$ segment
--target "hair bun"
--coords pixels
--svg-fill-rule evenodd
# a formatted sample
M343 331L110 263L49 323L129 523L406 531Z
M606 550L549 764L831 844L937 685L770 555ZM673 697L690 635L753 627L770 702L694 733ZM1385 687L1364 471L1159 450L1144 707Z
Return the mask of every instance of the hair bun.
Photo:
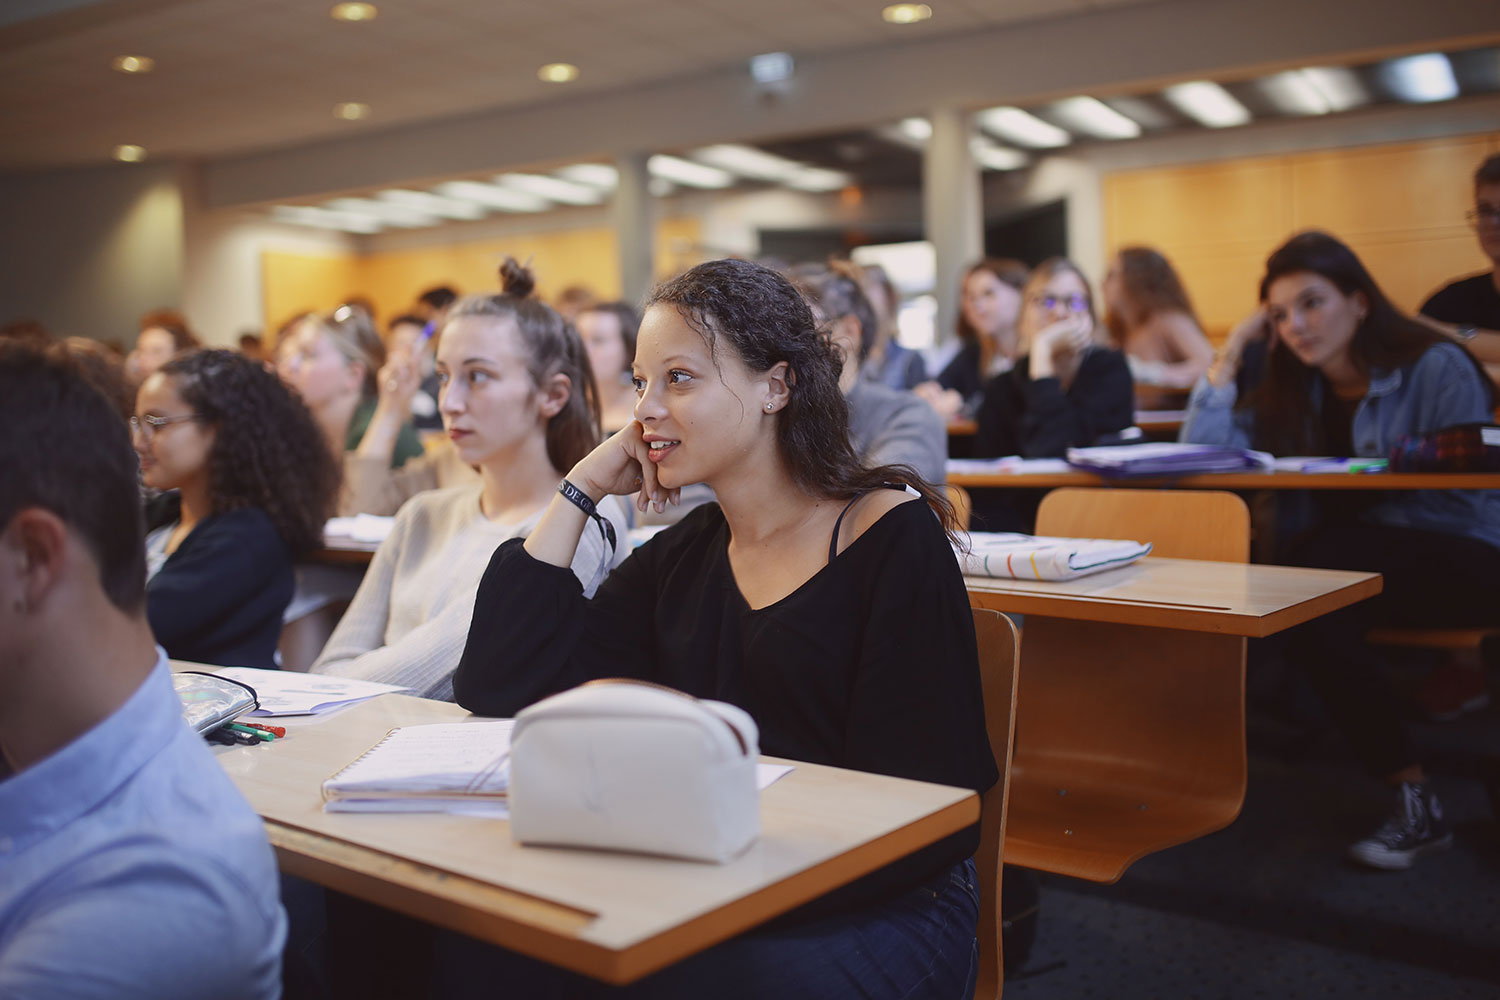
M503 293L518 298L528 298L535 290L535 279L530 269L516 261L514 257L507 256L498 269Z

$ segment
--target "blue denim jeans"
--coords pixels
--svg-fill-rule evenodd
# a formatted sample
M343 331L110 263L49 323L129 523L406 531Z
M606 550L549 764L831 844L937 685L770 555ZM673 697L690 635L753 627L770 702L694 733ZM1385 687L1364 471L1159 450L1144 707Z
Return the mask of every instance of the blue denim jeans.
M974 863L969 859L881 906L789 926L776 926L746 933L624 987L613 987L453 934L440 934L436 954L436 997L576 998L714 998L718 1000L829 1000L833 998L908 1000L969 1000L977 973L977 926L979 893Z

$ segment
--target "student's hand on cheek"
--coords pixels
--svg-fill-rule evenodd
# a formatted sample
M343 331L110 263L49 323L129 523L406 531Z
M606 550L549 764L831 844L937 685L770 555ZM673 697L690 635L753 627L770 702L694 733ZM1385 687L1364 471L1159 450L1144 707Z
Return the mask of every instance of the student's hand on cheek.
M678 503L679 490L663 488L656 479L656 466L648 458L649 446L644 442L640 423L632 420L623 428L600 444L574 467L567 478L596 501L606 495L627 495L639 492L636 501L638 509L645 511L647 503L654 503L658 512L663 511L667 503Z

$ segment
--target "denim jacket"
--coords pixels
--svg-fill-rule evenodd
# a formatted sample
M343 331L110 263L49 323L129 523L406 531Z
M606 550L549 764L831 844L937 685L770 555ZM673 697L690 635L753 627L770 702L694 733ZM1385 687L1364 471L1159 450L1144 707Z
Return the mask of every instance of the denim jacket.
M1459 346L1442 342L1428 349L1414 363L1395 370L1372 369L1368 388L1353 417L1352 436L1356 457L1385 457L1401 436L1426 434L1458 424L1492 422L1489 398L1473 365ZM1367 515L1378 523L1470 537L1500 549L1500 491L1488 490L1388 491ZM1194 386L1180 437L1183 442L1250 447L1255 423L1252 411L1234 409L1237 393L1235 385L1215 387L1204 377ZM1316 382L1310 404L1316 411L1321 405L1322 382Z

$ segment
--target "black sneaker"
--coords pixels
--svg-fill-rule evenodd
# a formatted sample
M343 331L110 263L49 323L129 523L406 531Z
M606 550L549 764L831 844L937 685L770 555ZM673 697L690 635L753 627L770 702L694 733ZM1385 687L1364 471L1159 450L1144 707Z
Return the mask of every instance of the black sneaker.
M1351 861L1384 870L1402 870L1410 868L1418 856L1427 853L1446 849L1452 845L1452 834L1444 824L1441 806L1433 793L1422 784L1403 783L1398 787L1396 808L1375 833L1351 846L1347 853Z

